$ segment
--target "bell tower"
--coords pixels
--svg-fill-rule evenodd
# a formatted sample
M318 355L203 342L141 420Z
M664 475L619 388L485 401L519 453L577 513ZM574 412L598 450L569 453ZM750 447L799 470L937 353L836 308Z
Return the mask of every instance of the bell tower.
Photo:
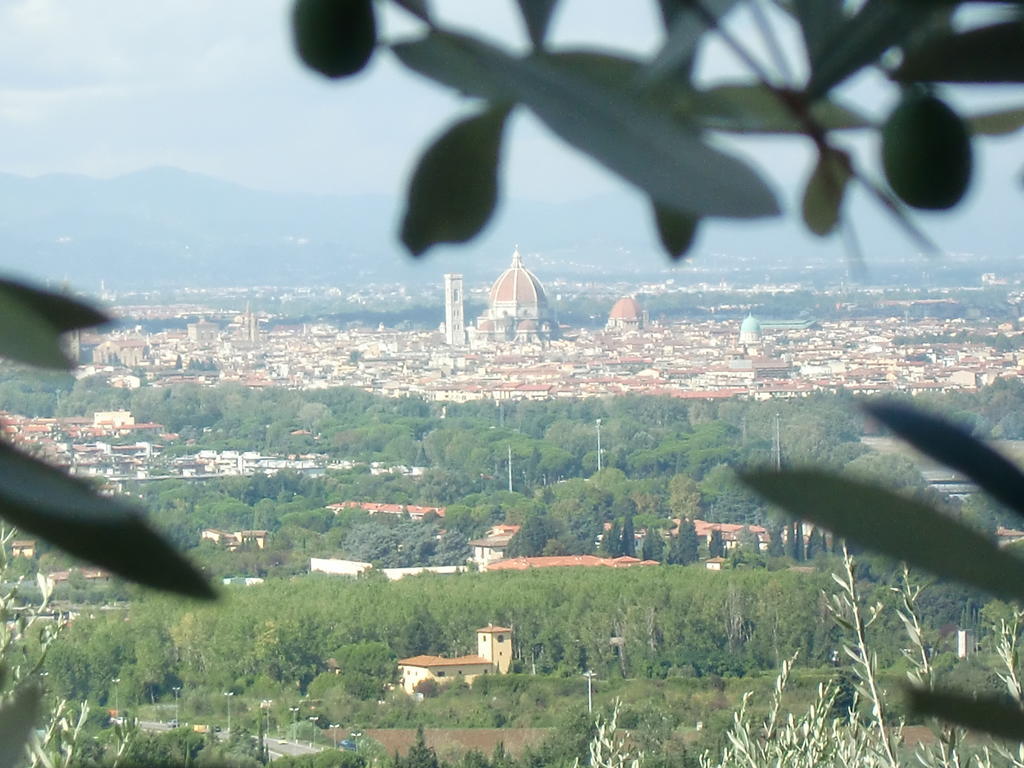
M489 625L477 630L478 644L478 655L489 661L499 674L507 674L510 666L512 654L512 628Z
M466 334L464 322L464 309L463 276L459 274L444 274L445 327L446 343L450 346L460 347L465 345L466 339Z

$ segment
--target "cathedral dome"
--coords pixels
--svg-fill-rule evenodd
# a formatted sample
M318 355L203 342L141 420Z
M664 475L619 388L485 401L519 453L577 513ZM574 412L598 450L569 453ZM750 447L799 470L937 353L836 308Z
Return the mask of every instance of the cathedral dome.
M547 305L547 299L543 287L538 278L523 265L521 256L517 249L513 255L512 265L499 276L490 289L489 298L489 303L492 309L511 309L523 306L531 306L538 309Z
M761 323L751 314L749 314L742 322L739 335L739 342L742 346L748 344L753 345L760 344L762 336L762 332Z
M544 289L538 278L523 265L520 253L517 248L513 253L512 264L494 282L489 293L488 308L477 320L474 336L477 340L531 342L545 342L559 336L559 329L553 310L549 305Z
M625 297L619 299L613 306L609 315L609 320L639 321L641 317L641 308L635 299L631 297Z
M611 310L606 325L606 330L642 330L647 323L646 317L638 302L633 297L624 297L615 302Z

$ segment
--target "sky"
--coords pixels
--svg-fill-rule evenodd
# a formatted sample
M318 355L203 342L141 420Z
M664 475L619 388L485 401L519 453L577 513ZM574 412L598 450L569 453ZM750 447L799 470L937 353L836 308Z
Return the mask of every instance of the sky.
M293 53L288 26L290 0L74 0L6 0L0 7L0 171L28 175L63 171L105 177L156 165L170 165L265 189L350 194L395 194L422 148L461 109L458 98L399 67L389 54L377 55L365 74L335 83L304 70ZM610 181L564 150L528 120L519 119L508 162L510 191L532 199L566 199L593 193L598 179L607 190ZM652 5L641 3L628 14L588 14L585 2L569 2L556 26L592 39L625 39L633 49L653 49L658 33ZM494 35L520 43L525 39L513 3L502 0L474 0L436 4L444 17L490 30ZM395 10L384 19L387 34L398 35L413 29Z
M107 177L155 166L174 166L257 188L291 192L401 196L413 164L427 142L466 107L456 96L402 69L388 53L379 54L364 74L341 82L328 81L301 67L292 50L288 20L291 0L4 0L0 5L0 172L28 175L74 173ZM580 199L602 194L628 194L622 182L549 135L532 117L519 111L504 154L503 191L508 197L544 201ZM1014 218L1020 202L1021 139L994 141L985 151L979 179L963 212L935 223L943 237L950 233L953 251L976 238L998 237L1001 248L1010 247L1016 230L1005 223L997 234L991 228ZM563 0L554 19L551 38L555 46L585 44L651 55L662 41L656 1ZM791 212L813 158L805 141L767 140L729 146L759 164ZM476 30L513 46L524 46L525 36L513 0L434 0L443 21ZM897 94L869 75L852 83L845 94L876 116L884 116ZM721 46L709 46L700 59L705 81L736 78L743 70ZM397 38L413 29L403 11L388 11L382 23L386 35ZM749 22L742 14L733 19L733 28L763 56ZM871 143L854 139L849 142L870 164L876 164ZM854 207L875 222L885 218L861 201ZM791 48L796 30L782 29L784 43ZM896 233L881 222L885 238ZM801 62L793 55L790 62L799 71Z

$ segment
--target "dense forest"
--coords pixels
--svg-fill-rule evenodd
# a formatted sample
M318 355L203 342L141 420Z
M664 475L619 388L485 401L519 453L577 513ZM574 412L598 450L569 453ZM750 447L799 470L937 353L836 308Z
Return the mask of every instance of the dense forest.
M817 682L835 676L842 633L825 611L832 562L820 561L821 568L772 571L739 568L715 573L698 565L611 569L556 569L519 573L424 575L390 583L382 578L350 579L315 575L227 590L219 605L201 606L150 594L119 608L82 614L46 656L47 683L55 695L112 706L116 695L124 708L164 720L176 712L189 721L224 723L225 692L233 693L234 724L255 733L266 716L280 729L288 726L295 706L322 726L343 722L346 728L435 727L564 728L567 712L579 713L585 669L597 673L598 704L606 711L616 699L623 701L625 721L638 729L657 720L669 729L699 721L722 728L744 690L766 691L781 660L800 654L794 706L812 694ZM420 702L388 686L396 680L396 659L420 653L456 655L474 652L476 627L497 621L512 626L516 660L509 676L427 690ZM994 691L1000 685L985 661L956 662L950 626L958 626L974 596L949 585L932 585L923 593L918 605L933 651L938 679ZM887 611L871 629L873 647L889 680L902 675L904 636L896 611ZM893 607L898 601L879 562L864 560L866 599ZM994 603L982 611L986 626L1005 617L1006 608Z
M392 658L428 653L458 655L475 652L475 629L494 621L513 626L518 670L540 674L570 674L592 667L604 676L651 677L742 674L749 670L769 670L797 650L811 663L824 663L835 644L830 623L825 620L820 596L827 574L738 570L719 575L698 567L625 569L546 570L530 572L411 577L394 583L381 578L351 579L313 575L297 581L276 580L260 586L231 589L220 605L202 607L154 596L135 601L129 608L76 621L67 643L53 648L46 663L56 690L72 699L94 698L106 692L111 678L121 677L121 693L128 701L166 695L175 683L192 691L240 689L271 699L273 693L322 688L335 679L316 682L327 670L329 657L341 661L354 645L381 644ZM372 687L358 689L363 698L376 698ZM608 642L611 637L623 638L621 646Z

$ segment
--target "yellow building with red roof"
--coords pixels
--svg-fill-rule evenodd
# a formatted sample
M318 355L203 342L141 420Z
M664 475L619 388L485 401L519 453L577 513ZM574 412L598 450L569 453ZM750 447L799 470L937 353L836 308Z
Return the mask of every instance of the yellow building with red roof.
M486 674L507 674L512 659L512 628L489 625L476 630L478 653L454 658L426 655L419 655L399 660L399 679L403 690L410 695L416 693L416 688L422 681L431 679L443 684L452 680L463 680L471 684L476 677Z

